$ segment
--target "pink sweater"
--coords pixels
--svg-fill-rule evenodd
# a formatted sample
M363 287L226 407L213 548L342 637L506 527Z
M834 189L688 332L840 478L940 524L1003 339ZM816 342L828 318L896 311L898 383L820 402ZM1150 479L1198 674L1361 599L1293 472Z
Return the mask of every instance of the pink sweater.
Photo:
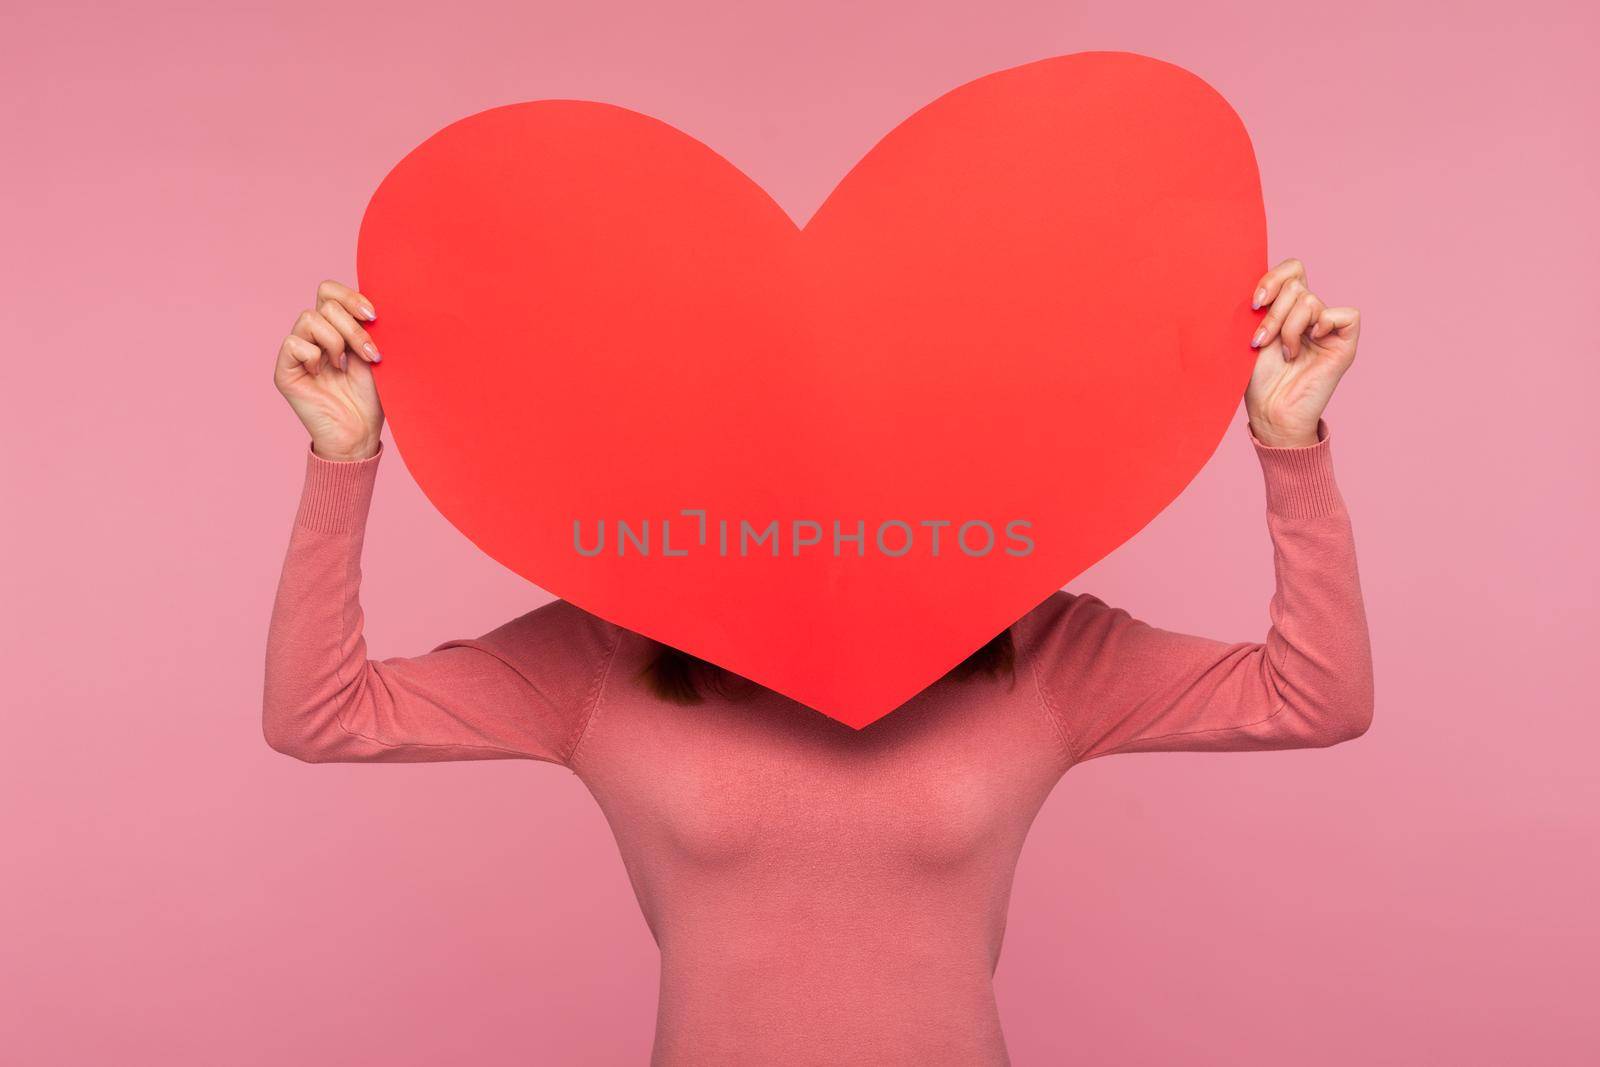
M473 639L451 640L416 658L368 659L359 600L361 548L378 459L339 464L311 456L268 636L263 732L274 749L309 762L529 759L561 764L579 777L606 814L662 960L655 1065L979 1065L1008 1063L991 983L1001 949L1013 873L1030 824L1060 776L1075 763L1116 752L1280 749L1327 746L1362 734L1374 706L1370 650L1349 519L1334 480L1325 427L1319 444L1294 450L1256 447L1263 469L1277 583L1265 643L1230 643L1156 629L1090 596L1055 592L1018 622L1015 678L938 681L888 716L859 732L771 692L685 707L658 702L635 679L652 651L649 641L558 600Z

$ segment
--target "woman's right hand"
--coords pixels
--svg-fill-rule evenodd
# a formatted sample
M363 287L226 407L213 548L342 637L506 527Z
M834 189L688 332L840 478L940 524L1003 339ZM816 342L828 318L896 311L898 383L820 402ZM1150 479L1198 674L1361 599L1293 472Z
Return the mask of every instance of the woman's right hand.
M378 452L383 415L371 367L382 359L361 322L375 320L373 305L364 296L336 281L324 281L318 288L314 307L302 312L279 348L273 380L311 436L314 453L333 462L367 459Z

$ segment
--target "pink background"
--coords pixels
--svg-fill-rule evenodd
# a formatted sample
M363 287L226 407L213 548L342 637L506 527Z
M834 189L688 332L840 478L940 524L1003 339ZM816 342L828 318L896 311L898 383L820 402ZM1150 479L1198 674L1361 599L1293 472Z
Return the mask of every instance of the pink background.
M1355 517L1377 653L1378 721L1366 739L1328 752L1111 758L1069 774L1040 817L1020 867L998 994L1018 1064L1593 1063L1597 877L1596 468L1597 15L1585 4L1264 4L634 3L292 4L232 15L208 5L7 5L0 34L5 97L5 498L23 502L5 526L6 753L0 1048L18 1064L642 1063L652 1029L657 959L603 820L576 778L547 765L307 766L270 752L257 725L265 625L301 474L303 436L268 380L275 345L322 276L351 277L356 224L375 182L414 143L454 118L500 103L557 95L610 101L660 116L725 153L803 220L878 136L932 96L989 71L1057 53L1124 48L1181 63L1223 91L1252 129L1263 170L1274 257L1301 256L1323 296L1365 310L1364 351L1330 413L1342 482ZM1167 626L1236 639L1261 635L1271 577L1254 459L1236 432L1188 493L1134 542L1075 584ZM392 461L382 474L367 558L366 601L374 655L409 654L492 627L543 599L454 534Z

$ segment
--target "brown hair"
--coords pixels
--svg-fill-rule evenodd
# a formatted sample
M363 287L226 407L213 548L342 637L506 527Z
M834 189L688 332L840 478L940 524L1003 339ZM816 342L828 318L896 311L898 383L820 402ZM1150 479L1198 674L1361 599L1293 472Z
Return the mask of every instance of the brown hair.
M749 680L674 647L657 642L657 652L640 673L653 693L661 699L678 704L697 704L703 700L702 687L724 697L736 698L747 695L760 687ZM1015 650L1011 632L1008 627L952 669L946 676L963 680L980 673L995 677L1014 669Z

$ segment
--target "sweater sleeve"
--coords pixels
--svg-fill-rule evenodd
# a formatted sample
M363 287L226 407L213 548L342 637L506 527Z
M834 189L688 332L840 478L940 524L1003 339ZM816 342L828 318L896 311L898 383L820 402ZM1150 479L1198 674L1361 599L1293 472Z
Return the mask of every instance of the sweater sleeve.
M1317 444L1298 448L1272 448L1253 440L1265 479L1267 525L1273 547L1276 581L1264 643L1232 643L1155 628L1088 595L1054 594L1026 618L1025 638L1040 696L1059 727L1073 762L1121 752L1262 750L1329 746L1362 735L1370 724L1374 704L1371 652L1350 520L1334 479L1326 424L1320 424Z
M582 734L620 630L561 600L547 604L480 636L447 641L421 656L368 659L359 594L361 549L380 453L364 461L332 462L308 452L305 479L268 629L263 714L263 733L271 748L306 762L405 762L521 758L567 765Z

